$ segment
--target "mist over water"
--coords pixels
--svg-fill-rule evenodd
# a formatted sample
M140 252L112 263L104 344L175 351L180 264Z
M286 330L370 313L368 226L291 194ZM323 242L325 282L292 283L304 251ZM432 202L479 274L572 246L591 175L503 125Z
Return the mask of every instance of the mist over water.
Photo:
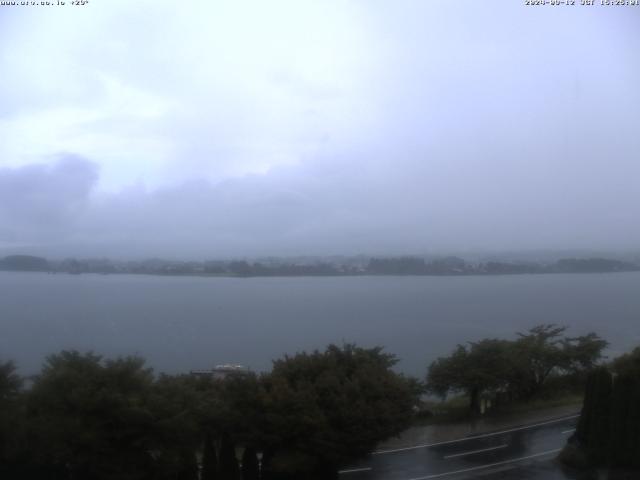
M508 338L539 323L557 323L570 326L569 335L594 331L612 343L607 353L614 356L640 344L640 326L638 322L640 273L450 277L217 278L161 277L138 275L77 275L0 272L0 350L4 359L14 359L24 374L36 373L46 355L64 349L92 350L107 356L140 354L157 370L174 373L210 367L218 363L241 363L256 371L270 370L271 360L288 353L319 348L331 343L354 342L362 346L381 345L401 359L397 369L422 378L430 361L451 351L457 343L491 337Z

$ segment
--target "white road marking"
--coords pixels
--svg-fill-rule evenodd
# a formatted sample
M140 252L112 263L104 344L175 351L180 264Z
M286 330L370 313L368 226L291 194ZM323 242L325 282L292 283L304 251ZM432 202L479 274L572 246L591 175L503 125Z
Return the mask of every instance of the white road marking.
M506 444L482 449L455 454L445 456L442 458L447 459L454 458L473 454L495 450L505 448L509 445Z
M566 430L561 432L561 434L566 434L574 432L577 429L575 428L571 428L573 429Z
M360 472L367 471L371 471L372 469L372 467L363 467L365 468L361 468L342 470L338 471L338 474L346 474Z
M579 414L562 418L516 428L490 433L466 437L454 440L440 442L429 444L425 444L401 448L374 451L371 455L377 455L393 453L431 447L456 443L494 436L537 427L550 424L563 422L564 421L579 417Z
M419 477L412 478L408 480L426 480L436 478L463 473L479 470L521 461L534 458L552 454L559 452L559 451L563 449L555 449L527 456L509 460L464 469Z

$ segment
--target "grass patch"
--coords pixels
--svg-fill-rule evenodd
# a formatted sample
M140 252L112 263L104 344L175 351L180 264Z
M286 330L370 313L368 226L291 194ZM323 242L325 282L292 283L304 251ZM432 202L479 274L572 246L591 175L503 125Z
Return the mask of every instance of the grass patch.
M504 405L489 412L492 413L499 414L520 413L524 413L532 411L561 407L565 406L576 405L576 407L581 407L585 396L582 394L572 393L574 394L566 394L555 397L545 398L535 398L529 401L525 401L515 402L511 404Z
M414 424L423 426L427 425L460 422L474 418L469 408L469 398L465 396L457 396L441 401L428 400L423 402L422 411L415 416ZM492 408L481 417L496 417L520 414L553 408L575 405L577 409L581 407L584 395L576 393L564 393L553 397L546 396L532 399L528 401L517 401Z
M471 417L469 406L469 398L465 396L448 397L445 401L439 401L427 400L423 402L421 412L415 417L415 423L421 425L425 425L443 423L449 423L464 420Z

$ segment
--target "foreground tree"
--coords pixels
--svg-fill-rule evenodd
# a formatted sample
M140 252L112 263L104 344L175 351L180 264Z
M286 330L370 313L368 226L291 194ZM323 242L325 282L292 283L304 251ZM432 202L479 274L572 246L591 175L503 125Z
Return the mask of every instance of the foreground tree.
M197 475L197 460L194 453L201 447L202 429L200 422L199 408L202 401L201 393L198 389L199 380L189 375L162 375L151 385L151 393L147 399L146 404L154 422L150 440L155 462L155 476L160 479L195 479Z
M222 435L220 450L219 469L220 480L240 480L240 472L238 462L235 451L235 446L230 435L226 433Z
M516 376L512 379L510 389L522 398L529 399L539 393L552 374L565 375L570 374L584 375L595 367L602 358L602 352L608 343L593 332L579 337L571 337L563 336L568 328L551 324L544 324L533 327L527 333L518 333L519 338L514 344L512 361L516 368Z
M49 472L56 472L60 478L114 479L118 478L137 479L147 478L152 469L150 451L153 446L150 435L154 430L153 417L145 406L152 379L151 371L145 368L142 359L128 358L104 362L99 356L74 352L63 352L48 358L40 376L36 379L28 399L28 413L34 442L33 461Z
M242 480L258 480L259 476L259 468L256 451L254 447L249 446L244 449L242 460Z
M475 413L480 413L480 398L485 394L498 391L507 387L509 380L513 376L511 358L511 345L508 341L495 339L486 339L479 342L472 342L467 346L459 344L449 357L440 357L430 365L427 376L427 385L430 392L443 397L450 393L464 393L469 397L469 409Z
M20 476L20 465L24 460L24 448L25 434L24 413L21 403L22 378L16 372L16 368L13 362L0 363L0 478L11 478Z
M220 380L206 379L185 375L155 377L141 359L133 357L106 360L96 354L67 351L48 357L30 390L23 392L13 364L0 364L0 475L4 478L67 480L178 480L215 479L250 480L258 477L257 450L263 452L261 478L275 480L286 478L330 479L337 475L337 468L355 457L369 453L379 441L399 432L408 425L420 390L419 383L392 372L396 357L383 353L380 348L364 349L347 345L343 347L330 346L323 352L305 353L275 361L272 373L260 376L248 375ZM235 447L244 448L242 473L239 468ZM203 465L199 476L196 454L201 453Z
M263 379L268 438L265 446L269 453L268 466L276 478L335 478L339 466L374 449L378 442L400 432L409 425L416 399L414 385L390 369L396 362L395 356L384 353L381 348L365 349L350 345L339 347L331 344L324 352L303 353L275 361L272 373Z
M607 467L617 469L626 469L633 472L627 478L637 478L640 467L640 347L631 353L618 358L607 368L598 368L589 374L583 407L576 431L561 455L562 460L574 466L590 468L595 467Z
M613 378L610 372L605 368L599 368L590 374L587 381L583 409L576 430L576 437L580 439L584 446L588 455L595 464L605 464L608 455L607 448L611 426Z
M614 373L621 375L640 375L640 347L636 347L632 352L623 355L615 359L612 363L611 368Z
M534 327L525 333L519 333L516 340L485 339L478 342L471 342L467 345L458 345L449 357L440 357L429 366L427 377L428 390L443 397L452 393L463 393L469 397L471 411L476 414L480 408L480 400L483 395L494 396L499 393L503 394L512 399L518 398L528 400L540 393L551 376L561 377L578 376L584 380L586 373L598 365L607 342L593 333L578 337L569 337L563 336L567 328L551 324L545 324Z
M216 480L219 478L217 473L218 469L218 463L217 456L213 439L211 434L207 433L205 436L203 448L202 469L201 480Z

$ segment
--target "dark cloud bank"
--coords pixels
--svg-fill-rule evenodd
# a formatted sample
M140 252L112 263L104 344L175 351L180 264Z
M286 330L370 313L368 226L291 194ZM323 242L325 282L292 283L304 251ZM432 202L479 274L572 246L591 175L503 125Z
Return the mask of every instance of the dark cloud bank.
M635 183L639 173L636 163L619 161L614 169L605 161L551 165L544 161L484 161L475 168L456 162L447 162L446 154L428 163L415 160L430 154L425 151L388 163L386 153L350 155L348 162L340 156L311 160L297 166L276 168L263 175L252 175L216 183L195 180L152 190L135 185L115 193L97 192L98 168L89 160L70 155L61 156L54 164L0 169L0 239L3 253L33 253L57 256L110 256L124 258L163 256L174 258L223 258L232 256L353 254L462 253L481 250L586 249L637 251L640 229L637 219L640 192Z

